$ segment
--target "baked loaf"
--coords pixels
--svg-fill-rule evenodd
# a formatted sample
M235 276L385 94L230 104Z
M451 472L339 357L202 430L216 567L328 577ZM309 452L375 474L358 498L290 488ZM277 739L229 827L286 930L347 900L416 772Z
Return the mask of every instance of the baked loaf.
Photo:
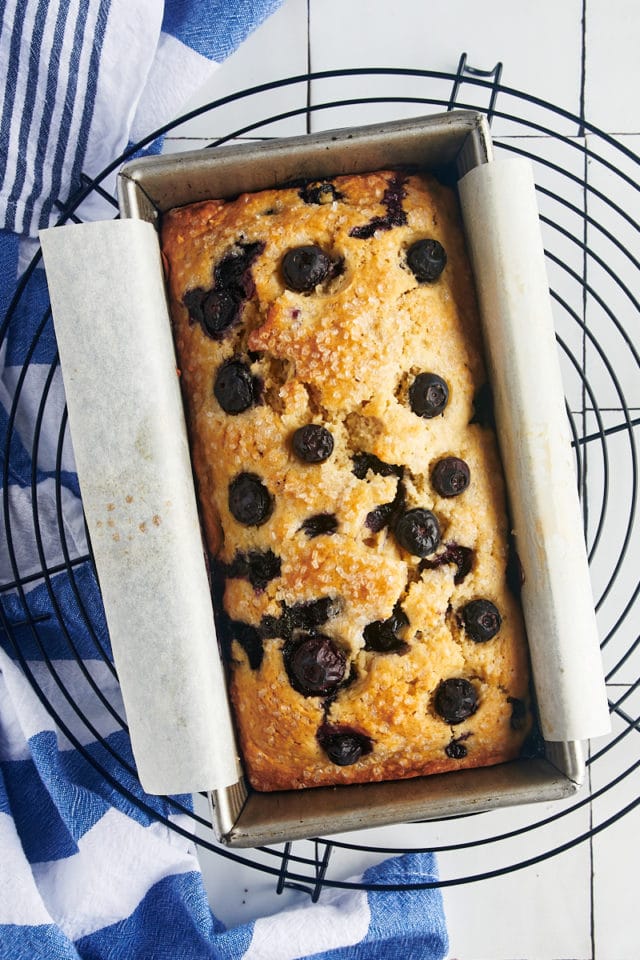
M216 616L228 652L230 689L247 776L255 790L274 790L403 778L501 762L518 756L530 727L528 658L517 592L509 589L509 536L502 475L490 412L474 291L453 190L424 175L383 170L205 202L171 210L162 220L162 245L202 518L221 596Z

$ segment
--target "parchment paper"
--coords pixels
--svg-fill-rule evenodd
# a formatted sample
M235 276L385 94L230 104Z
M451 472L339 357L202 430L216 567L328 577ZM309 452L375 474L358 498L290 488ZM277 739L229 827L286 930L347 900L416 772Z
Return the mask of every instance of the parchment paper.
M60 227L41 233L80 485L140 778L148 792L166 793L218 789L238 781L239 769L212 615L156 233L152 225L136 219ZM610 725L589 576L531 168L519 159L481 164L462 179L460 193L481 308L499 432L519 556L524 570L523 599L543 733L549 741L583 740L609 732Z
M543 735L549 741L581 740L605 734L611 730L572 452L531 166L528 161L511 158L477 166L460 181L459 190L483 323L488 365L494 393L496 421L509 492L517 549L525 576L522 595Z
M150 223L130 220L73 225L40 232L65 389L72 440L82 497L140 781L147 792L161 794L208 790L227 786L239 780L236 752L213 619L172 339L164 294L157 237Z

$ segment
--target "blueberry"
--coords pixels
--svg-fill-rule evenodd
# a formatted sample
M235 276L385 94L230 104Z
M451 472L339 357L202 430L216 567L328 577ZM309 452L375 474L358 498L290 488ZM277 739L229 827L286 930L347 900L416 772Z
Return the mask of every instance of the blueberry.
M308 292L314 290L329 275L331 268L331 261L328 255L319 247L315 245L306 245L289 250L284 256L282 262L282 272L285 284L290 289L297 292Z
M408 645L398 637L398 633L409 624L409 619L397 603L391 616L385 620L375 621L365 626L363 633L365 641L365 650L380 652L392 652L401 653L406 651Z
M443 413L449 398L449 390L446 381L434 373L425 372L417 375L409 390L409 399L411 410L419 416L428 419L435 417Z
M352 228L348 234L352 237L365 240L371 238L379 231L387 231L397 226L401 226L407 223L407 214L403 207L403 201L406 196L405 184L407 178L399 176L392 176L388 182L382 198L382 203L385 208L385 214L381 216L375 216L366 224Z
M309 539L311 539L323 534L330 535L336 532L338 525L338 521L335 515L331 513L319 513L311 516L305 519L302 524L300 529L304 532Z
M444 552L430 559L423 559L420 565L420 569L434 569L442 565L454 564L457 568L457 572L454 576L454 583L457 584L461 583L472 569L475 555L473 549L452 542L447 544Z
M264 242L241 243L215 266L213 277L213 289L207 290L197 288L188 292L184 297L183 301L189 312L191 321L200 323L205 333L214 340L221 340L228 329L240 316L243 303L253 295L255 289L250 269L254 261L264 249Z
M207 291L197 288L187 293L183 301L189 312L191 321L199 323L207 335L213 339L220 340L226 331L238 317L240 308L239 301L228 291L224 289L215 289Z
M342 199L342 195L330 181L322 181L318 182L305 184L299 193L300 196L306 204L318 204L322 205Z
M253 626L242 621L229 621L222 629L230 638L238 641L247 655L251 669L256 670L260 668L263 660L263 650L262 639L257 629Z
M434 282L440 277L446 265L447 255L442 245L436 239L421 239L412 244L407 253L407 262L416 279L420 282Z
M269 582L279 576L281 572L281 559L270 549L264 552L254 551L247 553L237 553L232 562L224 571L226 576L230 578L246 578L256 590L263 590Z
M438 461L431 472L431 481L434 488L441 496L446 497L458 496L466 490L470 481L470 471L466 462L460 458L452 457L447 457Z
M317 738L322 748L333 763L339 766L346 766L354 764L363 756L369 754L372 750L372 739L365 734L346 725L334 725L326 723L322 725L318 731Z
M344 654L329 637L322 635L312 635L287 641L283 649L284 664L292 687L305 696L325 696L334 693L344 678L346 667L346 658Z
M265 615L262 619L260 625L261 635L266 638L282 637L289 640L295 631L314 632L328 620L338 615L342 606L340 598L336 597L325 596L314 600L305 601L289 606L281 600L282 612L280 617Z
M338 615L342 606L342 601L337 597L325 596L314 600L304 601L285 608L292 627L299 629L311 631L322 625L328 620Z
M437 713L449 724L456 724L462 722L477 711L478 705L478 699L476 691L472 683L464 678L451 678L441 682L434 693L434 706Z
M254 294L254 284L250 274L250 268L259 255L263 252L265 246L264 242L258 241L249 243L240 241L233 250L219 261L214 268L214 278L216 290L226 289L238 300L247 299Z
M251 373L249 368L242 360L232 359L223 363L219 368L215 378L213 392L220 406L225 412L231 415L236 415L250 408L256 401L259 391L259 385Z
M365 519L365 526L373 533L378 533L388 525L393 516L394 504L390 503L380 504L368 513Z
M498 608L490 601L483 598L469 602L462 610L462 620L467 633L476 642L485 642L491 639L499 632L502 620Z
M445 749L445 752L448 757L452 759L462 759L467 756L468 751L461 739L454 739L449 743Z
M239 304L236 298L228 291L214 289L207 294L203 301L203 326L207 334L214 339L218 339L233 323L239 315Z
M292 448L297 457L304 462L315 464L323 462L331 456L334 446L333 436L325 427L315 424L308 424L297 429L292 436Z
M431 511L423 508L413 508L400 515L394 526L394 533L399 545L412 554L421 557L425 557L434 552L440 543L440 527L437 519Z
M202 311L202 304L207 292L201 288L196 288L186 292L183 298L183 304L188 310L191 323L202 323L203 318Z
M405 469L400 465L390 464L383 461L375 455L365 451L355 453L352 457L353 466L352 469L353 474L359 479L364 479L370 469L374 474L385 477L393 475L402 478Z
M520 751L520 757L528 759L538 757L544 757L547 752L547 746L537 723L533 723L530 728L522 744Z
M273 498L262 481L257 475L250 473L241 473L229 484L228 501L229 509L234 518L240 523L246 526L260 526L269 518L273 509Z
M400 514L404 506L406 493L404 484L402 480L398 480L394 500L390 502L378 505L368 513L365 519L365 526L374 533L378 532L388 525L393 526L394 521Z

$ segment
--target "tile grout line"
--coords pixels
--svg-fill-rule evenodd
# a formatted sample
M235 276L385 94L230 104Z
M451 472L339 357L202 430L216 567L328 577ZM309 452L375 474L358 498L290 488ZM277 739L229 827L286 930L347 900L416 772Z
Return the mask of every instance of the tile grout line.
M590 833L589 840L590 885L590 903L591 907L590 924L590 933L592 960L596 960L595 919L595 877L594 850L593 831L594 827L593 806L593 801L590 800L589 807L589 829ZM590 763L588 774L588 785L590 796L593 792L592 771ZM588 753L590 759L592 754L591 745L589 742Z
M587 276L588 268L587 251L588 229L587 215L588 211L588 192L587 188L589 168L588 163L588 143L585 130L586 94L586 44L587 22L587 0L582 0L581 25L580 121L579 135L584 138L583 196L584 213L583 252L583 292L582 301L584 326L582 336L582 348L583 370L586 378L587 358L587 339L586 335L587 313ZM592 959L596 960L595 917L595 877L593 832L593 802L589 801L589 864L590 868L589 881L590 914L589 926ZM584 529L587 536L589 512L587 475L588 471L588 449L584 449L583 478ZM587 408L586 385L583 381L582 390L582 413L583 435L586 435L587 419ZM588 775L589 793L591 797L593 790L592 773L590 765ZM591 755L590 743L587 751Z
M582 317L583 321L582 342L582 367L584 376L581 389L582 411L582 422L583 436L587 435L587 396L586 385L587 363L587 339L586 334L587 312L587 295L586 291L588 263L586 249L588 234L587 216L588 212L588 193L587 189L588 165L587 142L584 129L585 113L586 67L586 6L587 0L582 0L581 9L581 45L579 110L580 114L580 124L578 133L584 142L583 169L583 246L582 271L583 278L582 301ZM587 452L585 448L583 460L582 489L583 517L584 535L587 540L589 512L588 506L587 469Z
M581 67L580 78L579 109L580 123L578 135L585 136L585 122L586 118L585 114L586 92L586 10L587 0L582 0L581 24Z

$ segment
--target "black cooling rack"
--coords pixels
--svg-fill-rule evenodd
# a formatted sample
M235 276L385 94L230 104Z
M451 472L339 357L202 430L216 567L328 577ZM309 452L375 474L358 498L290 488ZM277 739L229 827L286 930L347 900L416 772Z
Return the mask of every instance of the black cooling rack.
M9 616L0 603L0 620L37 695L65 735L113 789L154 818L220 856L273 876L278 893L288 886L303 889L316 899L322 887L366 888L370 885L344 880L383 855L428 850L445 855L447 873L432 883L382 886L375 889L407 889L460 884L511 872L556 856L593 839L640 804L638 773L640 762L640 639L637 622L640 560L637 439L640 422L639 225L640 196L637 184L640 160L624 143L591 125L585 118L503 84L501 63L489 71L473 68L463 53L455 73L381 68L311 73L247 89L208 104L159 129L119 156L96 178L83 176L75 194L60 207L60 224L81 221L84 201L99 196L117 214L117 204L108 186L125 159L161 143L164 136L197 115L207 114L209 128L220 132L210 148L241 138L270 138L280 122L304 116L307 129L352 125L366 111L364 122L461 108L483 112L494 127L495 152L529 157L534 169L566 398L612 717L613 734L591 746L587 762L587 786L570 802L524 808L269 847L238 853L217 845L208 820L174 797L161 811L137 792L130 758L107 741L98 724L83 714L58 672L44 635L44 617L35 614L28 603L30 587L45 584L57 622L58 642L67 646L66 657L76 658L89 694L100 703L112 729L127 730L122 712L83 663L56 596L55 574L67 572L78 618L108 673L115 677L80 570L93 564L90 546L79 552L69 541L62 484L63 451L68 443L66 410L55 411L53 385L59 372L57 357L44 376L32 426L32 461L36 464L44 439L55 447L54 483L60 554L52 563L41 533L34 474L31 525L18 530L9 507L8 480L24 390L38 354L39 343L50 331L50 309L43 312L16 382L3 455L3 514L12 573L0 586L0 599L17 598L21 614ZM0 348L4 343L10 318L28 296L41 255L37 252L30 263L0 328ZM33 674L23 645L24 631L40 651L56 693L54 706L49 685ZM265 115L275 91L287 87L301 105L275 115ZM33 537L40 561L36 569L21 570L19 537ZM109 755L109 770L77 731L80 723ZM254 109L255 118L235 128L232 106ZM406 97L406 80L411 78L414 95ZM364 78L372 96L361 97ZM190 820L172 815L190 813Z

